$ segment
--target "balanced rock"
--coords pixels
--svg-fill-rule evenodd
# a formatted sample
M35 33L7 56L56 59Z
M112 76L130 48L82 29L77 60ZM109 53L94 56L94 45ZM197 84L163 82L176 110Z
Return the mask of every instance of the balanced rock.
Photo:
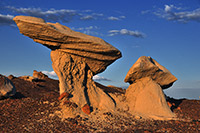
M72 111L76 110L77 112L87 105L87 109L89 109L88 105L94 109L113 110L115 109L115 102L103 91L98 87L96 85L92 78L95 74L99 73L105 70L107 66L114 62L116 60L121 57L121 52L117 49L103 40L99 38L91 36L78 32L73 31L69 28L58 23L47 23L42 19L33 17L25 16L16 16L13 20L15 21L21 33L31 38L36 42L40 43L52 50L51 53L52 65L55 72L59 78L59 82L60 94L67 92L71 95L67 98L68 103L73 103L78 106L74 109L68 108L64 110L68 112L66 113L75 114L77 114Z
M174 76L164 67L160 65L160 64L150 57L142 56L136 62L130 69L125 79L125 82L129 82L130 84L125 94L127 102L129 106L129 112L147 117L149 117L155 119L171 119L175 117L174 113L172 113L172 112L167 104L163 90L169 87L177 80L175 76Z
M136 80L146 77L150 77L152 79L162 87L162 89L164 89L168 88L173 85L173 83L178 79L168 71L165 67L161 65L156 61L150 57L142 56L136 62L130 69L127 74L124 81L127 82L129 82L131 84L135 82L136 82Z
M11 80L10 80L6 77L0 74L0 99L4 98L5 97L10 97L15 95L16 91L16 89Z

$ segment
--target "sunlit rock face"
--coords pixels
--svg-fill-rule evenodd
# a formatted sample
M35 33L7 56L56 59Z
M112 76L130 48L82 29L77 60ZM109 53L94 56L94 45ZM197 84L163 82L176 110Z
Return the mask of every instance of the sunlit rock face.
M69 105L74 105L73 107L64 109L70 114L75 115L81 112L87 112L86 114L91 111L85 111L87 106L87 110L91 106L93 109L98 108L104 110L115 110L115 103L111 97L110 97L96 85L92 79L94 75L104 71L108 65L109 65L119 58L121 57L121 52L117 49L103 40L99 38L91 36L78 32L76 32L65 26L58 23L46 23L43 19L27 16L16 16L13 20L15 21L21 33L33 39L34 41L44 45L52 50L51 53L52 65L54 70L58 76L59 80L60 94L66 93L70 95L64 99L68 101L67 103L75 103Z
M95 74L99 73L105 70L107 66L114 62L117 59L121 57L121 52L117 49L100 38L88 35L78 32L76 32L65 26L58 23L45 23L44 19L27 16L16 16L14 19L21 33L31 38L36 42L40 43L49 48L52 50L58 50L71 55L75 55L81 57L87 64L90 68L91 71Z
M49 77L41 72L39 72L35 70L33 72L33 77L38 79L41 80L47 78Z
M168 71L165 67L161 65L155 60L150 57L143 56L139 58L130 69L127 74L124 81L127 82L129 82L131 84L135 82L139 79L146 77L149 77L162 87L164 89L168 88L173 85L173 83L178 79Z
M130 84L126 92L126 99L129 106L129 112L147 117L149 117L155 119L171 119L175 117L174 113L172 113L168 105L167 104L163 90L169 87L177 80L175 76L174 76L164 67L160 65L160 64L150 57L142 56L136 62L130 69L127 74L125 78L125 82L129 82Z

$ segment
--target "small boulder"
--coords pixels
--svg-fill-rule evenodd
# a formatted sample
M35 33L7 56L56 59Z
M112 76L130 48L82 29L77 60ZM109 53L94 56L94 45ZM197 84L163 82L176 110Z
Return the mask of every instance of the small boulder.
M168 71L165 67L161 65L156 61L150 57L142 56L136 62L130 69L127 74L124 81L127 82L129 82L131 84L135 82L136 82L136 80L146 77L150 77L152 79L162 87L162 89L165 89L170 87L174 84L173 83L178 79Z
M82 107L82 111L86 114L89 115L91 113L90 108L91 107L87 104L86 104Z
M10 97L15 95L16 91L16 89L11 80L10 80L6 77L0 74L0 99L4 98L5 97Z
M33 77L39 79L44 79L49 77L41 72L39 72L35 70L33 72Z
M18 78L25 80L26 81L33 82L38 81L38 79L31 76L21 76Z
M15 76L11 75L10 76L9 74L8 79L13 80L11 79L17 78Z

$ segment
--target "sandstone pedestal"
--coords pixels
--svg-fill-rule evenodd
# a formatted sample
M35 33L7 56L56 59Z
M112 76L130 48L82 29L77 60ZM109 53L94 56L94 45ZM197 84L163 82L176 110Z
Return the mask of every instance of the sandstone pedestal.
M114 102L109 96L96 86L95 82L92 80L93 74L89 67L84 61L82 58L74 55L70 55L65 53L58 50L56 50L51 52L52 65L54 70L58 76L59 78L59 82L60 94L64 93L65 92L69 93L70 95L68 99L72 102L77 104L78 106L82 108L83 106L88 105L92 107L93 108L97 108L105 110L114 110L115 106Z
M150 78L148 77L140 79L137 82L130 85L127 90L126 93L127 102L129 103L129 108L131 113L134 114L140 115L148 118L149 117L155 119L170 119L176 116L175 115L174 112L173 114L166 102L164 94L161 87Z

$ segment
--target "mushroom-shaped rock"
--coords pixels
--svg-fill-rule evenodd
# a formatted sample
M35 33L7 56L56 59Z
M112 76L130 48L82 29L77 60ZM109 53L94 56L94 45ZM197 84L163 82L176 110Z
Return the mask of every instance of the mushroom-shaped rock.
M0 99L1 99L5 97L10 97L14 95L15 95L16 91L16 89L11 80L10 80L6 77L0 74Z
M130 84L125 94L127 102L129 106L129 112L138 114L143 116L148 117L155 119L171 119L175 117L174 113L172 113L167 103L164 95L163 90L169 87L177 80L175 76L174 76L164 67L160 65L160 64L150 57L142 56L136 62L130 69L125 79L125 82L129 82Z
M150 57L143 56L141 57L140 57L130 69L127 74L124 81L127 82L129 82L131 84L135 82L136 82L136 80L146 77L150 77L152 79L162 87L162 89L164 89L168 88L173 85L173 83L178 79L168 71L165 67L161 65L156 61Z
M60 94L63 94L64 92L69 93L69 97L62 99L70 102L67 103L73 103L79 106L72 109L64 109L70 114L75 114L80 112L85 105L89 106L94 109L113 110L115 109L115 103L111 97L98 87L96 85L92 78L95 74L99 73L105 70L107 66L114 62L117 59L121 57L121 52L117 49L103 40L99 38L91 36L78 32L73 31L69 28L58 23L46 23L43 19L27 16L16 16L13 20L15 21L21 33L31 38L36 42L40 43L52 50L51 53L52 65L55 72L59 78L59 82ZM76 110L76 112L72 111Z

